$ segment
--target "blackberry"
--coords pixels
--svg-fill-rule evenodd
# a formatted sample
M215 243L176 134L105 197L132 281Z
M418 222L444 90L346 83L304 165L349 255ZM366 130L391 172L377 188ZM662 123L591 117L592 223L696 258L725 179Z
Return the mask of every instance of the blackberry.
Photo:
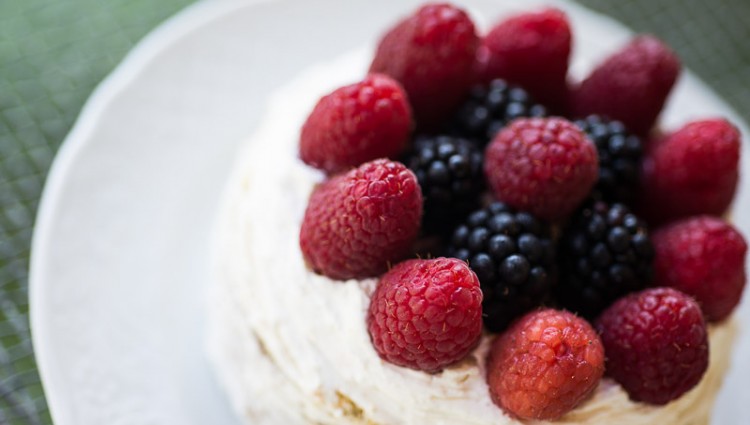
M639 182L639 172L642 155L642 144L640 138L628 132L622 122L614 120L609 120L598 115L591 115L574 123L595 143L599 158L599 177L593 192L593 197L609 202L619 202L632 205L636 196L636 192Z
M459 109L455 118L454 129L457 133L476 141L483 147L487 145L497 133L512 120L522 117L547 117L547 111L545 107L534 102L528 92L519 86L510 84L500 79L495 79L487 85L478 85L472 88L468 99Z
M528 213L515 211L503 203L495 202L487 207L471 213L466 221L455 229L449 248L449 255L467 261L479 279L484 296L483 305L483 315L485 327L492 332L502 331L515 318L545 301L556 279L555 254L549 226Z
M427 233L446 233L453 229L457 221L479 206L479 198L485 186L482 168L483 156L482 151L474 144L464 139L450 136L421 136L416 138L412 150L406 155L404 162L415 174L421 187L424 200L423 230Z
M652 266L654 251L645 223L635 215L624 204L615 204L609 205L602 201L590 201L571 217L570 224L563 233L558 251L560 259L560 282L555 291L557 299L563 306L588 318L593 318L617 299L628 293L642 289L651 281L653 273Z

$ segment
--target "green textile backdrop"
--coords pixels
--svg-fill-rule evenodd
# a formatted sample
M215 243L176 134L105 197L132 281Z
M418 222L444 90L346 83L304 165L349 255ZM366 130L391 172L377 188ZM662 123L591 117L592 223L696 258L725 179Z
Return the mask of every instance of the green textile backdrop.
M51 422L36 368L29 333L27 288L29 248L37 206L49 166L60 144L74 122L84 102L98 83L115 67L138 40L165 19L193 1L187 0L0 0L0 424L47 424ZM654 33L666 40L678 52L685 63L729 101L747 120L750 115L750 1L744 0L579 0L585 5L613 16L638 31Z

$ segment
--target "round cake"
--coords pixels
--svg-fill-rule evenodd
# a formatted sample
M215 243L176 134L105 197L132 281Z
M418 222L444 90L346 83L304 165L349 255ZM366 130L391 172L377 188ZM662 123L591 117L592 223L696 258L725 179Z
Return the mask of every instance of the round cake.
M486 356L492 337L487 333L468 357L436 374L396 366L381 359L372 346L365 319L377 279L333 281L308 269L299 246L300 227L311 192L326 176L303 163L298 157L299 130L319 97L337 87L360 79L366 72L372 49L363 49L305 71L273 96L258 131L247 140L225 194L225 201L218 219L214 261L215 281L211 287L208 349L215 369L238 415L248 424L429 424L521 424L492 402L486 381ZM619 385L605 376L591 397L554 424L708 424L712 406L728 366L735 330L732 319L709 325L710 364L700 383L680 398L661 407L632 401Z

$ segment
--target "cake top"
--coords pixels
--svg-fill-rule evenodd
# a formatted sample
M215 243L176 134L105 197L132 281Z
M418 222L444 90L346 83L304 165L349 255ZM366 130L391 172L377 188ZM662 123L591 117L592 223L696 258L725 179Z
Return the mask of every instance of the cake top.
M366 77L321 97L301 129L300 158L329 176L311 194L300 232L300 247L310 270L338 280L379 277L366 318L374 350L387 362L435 374L473 351L483 332L498 334L489 352L487 380L493 401L508 413L522 419L556 419L573 409L593 392L604 373L612 377L637 401L661 405L681 396L701 380L709 356L706 322L726 319L738 303L745 284L746 242L733 226L721 218L732 202L738 179L740 134L730 122L717 118L697 120L675 129L659 129L657 119L681 70L678 58L662 41L650 36L636 36L578 82L567 76L573 36L566 15L558 9L545 9L506 17L481 36L466 12L450 4L426 4L383 33Z

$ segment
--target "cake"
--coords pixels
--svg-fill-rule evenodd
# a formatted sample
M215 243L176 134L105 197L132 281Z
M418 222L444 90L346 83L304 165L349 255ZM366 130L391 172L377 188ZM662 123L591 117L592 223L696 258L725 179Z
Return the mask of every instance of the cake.
M334 89L362 78L372 57L372 49L364 48L306 70L273 95L258 130L247 140L224 195L224 204L217 223L214 263L215 282L211 286L208 349L214 367L238 415L247 424L345 423L350 424L453 424L508 424L523 423L494 404L487 387L487 357L495 335L486 332L468 356L435 374L394 365L383 360L373 348L366 321L370 299L378 283L377 277L336 281L311 271L299 247L300 227L310 195L327 176L303 163L299 158L299 131L318 98ZM712 406L728 365L737 326L731 318L708 326L711 353L709 367L698 385L678 399L660 407L630 400L626 391L614 380L605 376L588 399L553 423L562 424L707 424Z

